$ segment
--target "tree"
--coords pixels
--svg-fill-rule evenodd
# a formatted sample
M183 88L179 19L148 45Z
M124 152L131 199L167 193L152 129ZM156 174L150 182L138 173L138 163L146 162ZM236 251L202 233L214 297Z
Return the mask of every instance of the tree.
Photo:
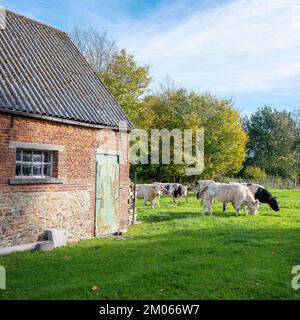
M300 109L297 109L292 112L292 116L296 124L298 129L300 129Z
M149 66L145 65L139 66L135 60L133 55L128 54L124 48L118 53L117 53L108 69L104 72L100 72L100 76L102 80L109 89L116 99L131 121L135 124L139 124L139 119L137 116L140 105L140 99L148 87L151 81L149 74Z
M110 37L106 31L99 31L92 28L86 29L82 29L75 27L71 34L71 38L107 87L114 96L131 121L135 124L139 124L139 119L137 116L140 105L142 95L144 95L151 81L149 73L149 65L138 65L133 55L127 53L125 49L119 50L114 40Z
M244 175L245 178L248 179L253 180L251 179L258 180L265 180L267 177L267 175L265 171L258 167L249 166L245 168Z
M241 119L239 113L233 108L231 100L219 100L215 97L207 93L203 94L199 94L195 92L189 92L184 89L167 88L162 88L158 94L145 97L144 102L140 110L139 115L140 123L147 129L155 128L160 129L165 128L170 130L175 129L192 129L194 133L199 128L205 128L205 140L204 144L205 158L205 168L201 178L216 178L222 175L229 173L233 174L239 172L243 165L245 158L245 148L247 136L243 129ZM173 165L159 166L153 177L158 177L164 180L173 181L174 174L178 176L183 176L188 165L184 163L181 165ZM144 165L143 168L145 174L153 175L153 167Z
M288 177L295 177L295 173L299 167L299 163L297 159L299 158L299 151L297 147L297 141L299 141L299 130L290 112L282 111L278 111L266 106L260 109L244 121L245 128L249 136L249 141L247 147L247 157L246 164L249 165L258 166L265 170L270 175L278 175L285 178Z
M115 41L109 36L107 32L103 30L99 31L93 28L83 29L75 27L70 35L73 41L82 53L93 68L96 73L103 73L107 72L115 57L118 51Z

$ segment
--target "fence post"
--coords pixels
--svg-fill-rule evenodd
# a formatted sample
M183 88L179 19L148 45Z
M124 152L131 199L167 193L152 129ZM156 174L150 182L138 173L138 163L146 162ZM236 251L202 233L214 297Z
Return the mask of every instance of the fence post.
M133 225L135 224L136 218L136 201L137 201L136 197L136 193L137 177L137 171L135 171L134 176L134 188L133 193L134 191L133 200L133 217L131 223Z

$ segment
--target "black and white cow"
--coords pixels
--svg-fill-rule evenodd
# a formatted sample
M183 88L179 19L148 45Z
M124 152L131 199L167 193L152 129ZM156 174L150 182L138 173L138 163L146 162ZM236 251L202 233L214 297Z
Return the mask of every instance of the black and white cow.
M254 196L255 199L259 200L260 203L265 203L269 205L274 211L278 211L280 210L279 203L277 198L272 196L270 192L262 186L257 184L247 183L249 184L243 184L246 185L248 187Z
M262 186L257 184L247 183L240 183L243 185L248 187L248 188L251 192L256 200L257 200L261 203L265 203L269 205L274 211L278 211L280 210L279 203L277 198L272 196L270 192L265 188ZM225 212L227 203L223 203L223 211Z
M173 199L173 205L176 206L177 206L177 201L182 197L187 197L188 195L188 188L185 186L181 184L177 183L154 183L160 186L160 188L162 195L163 195L171 196Z

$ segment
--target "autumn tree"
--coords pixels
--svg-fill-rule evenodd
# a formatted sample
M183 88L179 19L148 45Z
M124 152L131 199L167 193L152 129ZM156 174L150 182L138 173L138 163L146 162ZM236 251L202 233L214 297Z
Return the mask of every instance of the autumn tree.
M115 55L111 64L107 70L103 72L100 72L100 77L105 84L110 90L131 121L135 124L139 124L139 119L137 116L141 101L140 99L147 89L150 83L151 79L149 75L149 66L145 65L138 65L133 55L127 53L125 49L123 49Z
M145 97L143 107L139 115L140 122L149 130L153 128L161 129L166 128L170 130L175 129L192 129L194 133L198 128L204 128L205 132L204 150L205 152L205 168L201 178L216 178L222 175L230 173L238 173L242 166L245 158L245 145L247 140L247 136L243 129L241 119L239 113L234 109L231 100L220 100L209 94L199 94L195 92L189 92L184 89L175 89L165 88L157 94ZM179 176L183 176L187 166L184 162L182 166L173 164L164 166L159 166L159 172L155 172L156 176L166 180L172 180L174 174ZM154 169L149 166L144 166L145 172L152 174Z
M127 53L125 49L119 50L115 42L106 31L99 31L93 28L83 29L76 27L71 33L71 37L74 42L98 75L114 96L131 121L136 124L140 123L137 116L140 106L141 96L144 95L151 81L149 73L149 65L139 65L133 55Z

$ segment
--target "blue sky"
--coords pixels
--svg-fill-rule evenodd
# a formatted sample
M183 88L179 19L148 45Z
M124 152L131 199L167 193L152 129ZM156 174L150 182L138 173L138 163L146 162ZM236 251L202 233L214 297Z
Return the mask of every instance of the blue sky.
M172 0L34 0L0 0L0 4L7 8L68 32L75 26L105 29L116 39L119 47L124 47L136 56L139 63L151 63L151 76L155 79L152 86L153 90L169 76L177 86L200 91L209 91L220 97L231 98L235 101L235 106L245 114L249 114L258 108L267 105L282 109L293 110L300 107L300 0Z

